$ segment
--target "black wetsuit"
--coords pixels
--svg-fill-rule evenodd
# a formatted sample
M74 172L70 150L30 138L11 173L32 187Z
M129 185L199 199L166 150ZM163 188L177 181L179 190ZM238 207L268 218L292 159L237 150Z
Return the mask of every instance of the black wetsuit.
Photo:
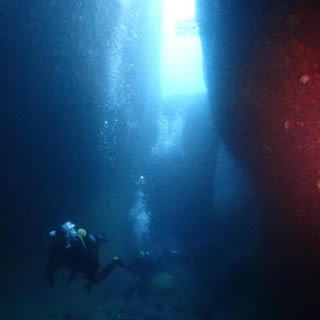
M92 286L98 284L108 276L116 266L122 265L120 259L115 259L109 264L99 271L100 265L98 253L99 242L93 235L89 234L84 238L74 237L70 242L70 246L66 247L65 235L62 230L58 230L52 238L47 266L46 275L50 286L54 286L53 274L54 276L55 271L61 268L66 268L71 271L69 281L72 281L76 273L82 273L87 281L87 289L90 290Z
M133 258L131 262L126 268L128 271L134 275L134 280L132 284L127 287L126 294L126 302L128 303L131 297L138 293L140 298L144 299L150 292L150 285L154 276L159 272L168 270L169 260L178 255L172 251L166 250L159 257L155 257L150 254L138 255Z

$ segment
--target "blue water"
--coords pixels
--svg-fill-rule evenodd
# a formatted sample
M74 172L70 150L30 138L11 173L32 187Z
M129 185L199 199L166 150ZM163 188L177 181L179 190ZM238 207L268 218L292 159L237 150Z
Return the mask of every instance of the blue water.
M245 309L249 304L252 279L241 279L237 270L250 274L254 263L249 259L259 244L259 199L247 174L222 143L217 127L216 109L207 93L203 72L201 45L198 32L165 42L162 26L162 1L115 0L107 2L99 0L87 1L62 1L5 2L0 10L1 68L2 99L1 120L3 191L1 223L3 232L2 295L0 317L5 320L26 319L88 320L117 319L207 319L208 315L221 315L220 319L235 319L235 313L228 308L228 301L239 298ZM99 252L102 265L108 264L115 255L127 262L144 249L157 258L167 249L179 253L175 261L167 260L169 275L174 278L175 294L162 295L149 292L144 300L135 296L129 305L125 305L125 290L136 280L123 270L118 269L89 295L85 292L83 279L78 278L70 285L67 280L69 274L64 270L57 273L55 287L50 289L44 276L48 250L48 232L69 219L93 233L103 232L111 239Z

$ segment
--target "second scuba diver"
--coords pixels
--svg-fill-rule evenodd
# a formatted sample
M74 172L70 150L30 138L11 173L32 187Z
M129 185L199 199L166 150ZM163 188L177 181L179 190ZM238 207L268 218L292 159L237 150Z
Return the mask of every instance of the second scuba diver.
M127 287L126 292L126 304L129 303L131 298L137 294L142 300L149 294L151 289L152 281L157 273L162 272L167 272L169 267L170 270L173 264L175 267L178 263L177 262L181 256L180 252L176 250L165 250L161 255L157 257L148 251L141 250L136 256L135 255L129 264L125 265L126 270L130 272L133 277L133 283Z

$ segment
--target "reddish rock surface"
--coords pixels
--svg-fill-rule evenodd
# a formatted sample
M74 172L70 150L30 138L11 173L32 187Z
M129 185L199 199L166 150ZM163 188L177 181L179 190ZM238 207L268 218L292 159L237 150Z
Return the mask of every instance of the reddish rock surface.
M264 214L265 235L264 252L264 268L267 281L272 296L283 310L292 310L305 312L320 304L317 292L319 287L320 243L320 6L311 2L273 15L273 21L268 21L260 39L256 55L242 77L244 84L241 88L240 98L255 117L255 130L257 137L250 147L255 150L260 168L258 183L267 196L266 210ZM249 162L253 163L257 161L251 156Z
M222 138L237 160L247 171L261 192L265 208L261 217L263 228L261 246L257 252L261 257L264 278L260 292L264 319L315 319L311 310L318 309L319 304L318 292L320 285L320 3L311 0L281 1L265 1L265 7L257 6L264 1L246 1L240 2L231 0L227 2L217 1L218 9L208 1L202 0L206 5L199 14L201 27L208 87L211 91L215 114ZM214 19L206 19L208 12L215 12Z
M299 235L305 239L320 244L320 67L320 9L318 5L306 5L274 17L274 20L263 39L246 77L246 84L242 92L244 98L258 115L258 125L265 170L271 182L272 192L288 211L285 215Z

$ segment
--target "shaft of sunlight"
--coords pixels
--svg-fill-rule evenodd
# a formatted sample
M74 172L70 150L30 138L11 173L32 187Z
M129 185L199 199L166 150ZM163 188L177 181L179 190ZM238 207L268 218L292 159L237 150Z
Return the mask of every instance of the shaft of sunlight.
M198 32L198 28L195 19L195 0L164 0L163 9L164 7L163 24L161 63L161 80L162 96L166 97L176 95L188 95L206 93L206 85L205 87L202 65L202 53L200 40Z

